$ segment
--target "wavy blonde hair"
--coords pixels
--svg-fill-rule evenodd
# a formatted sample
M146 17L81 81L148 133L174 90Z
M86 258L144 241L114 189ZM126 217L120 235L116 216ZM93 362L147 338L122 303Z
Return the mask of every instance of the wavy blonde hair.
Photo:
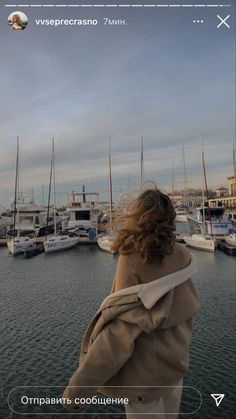
M175 241L175 218L176 214L170 198L157 189L149 189L140 194L134 201L131 208L131 212L120 217L120 228L117 228L118 234L116 239L113 245L113 249L125 255L136 252L140 253L143 262L148 264L157 260L162 261L166 255L172 254Z
M22 27L22 22L21 18L18 14L14 14L12 17L12 19L11 24L14 25L12 24L17 23L18 25ZM14 21L15 19L16 21L16 22Z

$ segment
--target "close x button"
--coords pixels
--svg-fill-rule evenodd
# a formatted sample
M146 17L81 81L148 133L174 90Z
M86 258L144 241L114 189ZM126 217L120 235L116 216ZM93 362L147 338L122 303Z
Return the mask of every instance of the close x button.
M225 17L224 18L219 15L217 15L217 17L220 21L220 22L217 27L218 30L220 27L224 27L225 25L229 30L230 26L227 22L230 17L230 15L228 15Z

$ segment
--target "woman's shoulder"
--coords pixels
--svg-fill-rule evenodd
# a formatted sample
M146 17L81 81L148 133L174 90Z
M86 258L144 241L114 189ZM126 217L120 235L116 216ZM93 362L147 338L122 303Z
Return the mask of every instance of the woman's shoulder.
M162 267L162 263L158 260L151 264L145 264L142 259L141 254L137 252L135 252L125 255L120 253L119 260L119 265L123 267L124 269L138 272L143 270L150 266L157 266ZM168 264L170 263L176 265L176 269L180 269L183 268L189 264L191 258L191 254L185 246L181 244L176 242L173 248L172 254L165 257L164 262Z
M182 244L176 242L174 246L172 256L175 260L179 262L181 268L186 266L189 264L191 257L191 255L187 248Z
M131 253L133 254L123 255L125 254L120 254L117 266L116 271L115 277L113 285L112 292L117 291L121 289L129 287L133 285L136 285L140 283L139 270L139 263L140 263L139 259L140 259L138 254L137 254Z
M133 271L139 269L140 266L143 265L141 254L137 252L131 252L133 253L125 254L120 253L119 258L119 263L125 267L125 268Z

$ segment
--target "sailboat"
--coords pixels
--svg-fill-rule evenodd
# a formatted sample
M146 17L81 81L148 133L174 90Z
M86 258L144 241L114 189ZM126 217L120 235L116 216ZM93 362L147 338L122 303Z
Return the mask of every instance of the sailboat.
M116 251L112 249L113 244L116 237L116 232L113 228L112 212L113 208L112 201L112 182L111 161L111 152L110 137L109 135L108 148L108 153L109 173L109 229L106 233L102 234L97 237L97 243L100 248L105 251L113 254L117 252Z
M180 206L175 209L176 215L176 222L180 222L180 223L189 221L187 219L188 212L187 210L184 206Z
M19 219L19 137L17 137L17 145L16 162L15 185L14 203L13 218L13 236L7 243L8 248L9 252L13 255L16 255L24 252L28 247L34 243L35 243L35 239L30 238L27 236L20 236ZM16 223L17 225L17 235L16 232Z
M225 236L225 242L233 246L236 246L236 233L232 231L231 233ZM234 178L236 182L236 141L234 137L233 140L233 168ZM235 192L236 194L236 190L235 188Z
M191 236L184 236L183 239L185 243L191 247L202 250L213 252L215 252L216 248L216 242L210 235L198 234L194 234Z
M231 245L236 247L236 233L231 233L231 234L225 237L225 242Z
M187 184L187 179L186 164L185 159L184 144L182 149L183 153L183 160L184 178L184 192L183 201L183 205L180 206L176 208L176 222L186 222L188 221L187 218L189 212L188 212L186 204L186 200Z
M54 204L54 235L44 242L44 249L46 254L60 251L69 249L75 246L79 241L79 237L72 237L67 234L60 234L62 235L57 234L56 210L56 198L55 175L55 160L54 141L54 137L52 140L52 152L51 169L50 176L49 195L49 199L48 208L50 204L50 201L51 178L53 177L53 182Z
M141 168L140 175L140 188L141 192L142 192L144 181L144 162L143 145L143 135L141 138L141 147L140 164L140 170Z
M202 207L203 222L203 226L204 230L202 234L201 233L197 234L193 234L192 236L184 236L183 238L185 243L191 247L202 250L213 252L215 252L217 246L216 241L212 236L214 235L210 235L205 233L205 205L204 186L204 182L205 180L206 193L208 199L208 191L206 177L205 163L204 158L203 143L203 139L201 139L201 152L202 174L203 178L202 183L202 201L203 209ZM212 225L211 228L212 230Z

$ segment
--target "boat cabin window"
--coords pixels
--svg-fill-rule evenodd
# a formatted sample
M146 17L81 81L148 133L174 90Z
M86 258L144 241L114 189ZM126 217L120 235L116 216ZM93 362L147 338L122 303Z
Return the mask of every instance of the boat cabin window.
M76 215L76 220L90 220L90 211L76 211L75 217Z
M205 218L206 220L210 220L210 217L212 221L222 219L224 215L224 208L205 208ZM201 215L203 214L203 210L201 208Z
M19 223L24 224L28 224L26 225L33 224L33 216L20 215L19 218Z
M35 224L39 225L40 224L39 217L37 216L35 216Z

